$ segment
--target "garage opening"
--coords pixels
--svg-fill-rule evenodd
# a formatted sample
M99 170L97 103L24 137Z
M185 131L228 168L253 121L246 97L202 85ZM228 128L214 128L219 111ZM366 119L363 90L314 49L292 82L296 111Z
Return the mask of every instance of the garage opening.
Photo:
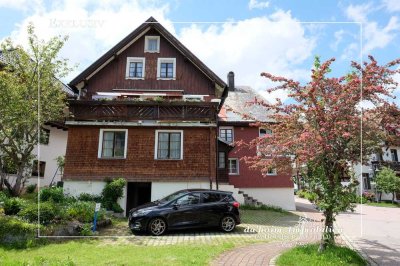
M128 182L127 193L127 203L126 214L128 217L129 211L129 210L138 206L146 203L151 201L151 182Z

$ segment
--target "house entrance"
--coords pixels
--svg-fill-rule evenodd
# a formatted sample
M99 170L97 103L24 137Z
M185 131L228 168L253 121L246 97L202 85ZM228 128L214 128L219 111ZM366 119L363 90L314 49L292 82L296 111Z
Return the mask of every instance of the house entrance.
M126 215L128 216L129 214L129 210L138 206L146 203L151 201L151 182L128 182L127 191L127 202Z

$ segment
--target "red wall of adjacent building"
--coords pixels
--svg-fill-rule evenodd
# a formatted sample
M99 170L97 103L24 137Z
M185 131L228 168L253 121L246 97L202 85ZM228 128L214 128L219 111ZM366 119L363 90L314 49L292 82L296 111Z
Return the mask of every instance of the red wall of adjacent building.
M250 165L243 160L239 160L239 175L229 175L229 183L234 186L240 188L245 188L270 187L272 188L293 187L293 183L291 180L291 172L277 172L277 175L273 175L263 176L260 170L254 169L250 169ZM245 126L234 126L234 141L238 141L243 140L247 143L259 136L259 130L257 127ZM237 158L239 159L245 156L256 156L256 148L251 149L243 147L236 147L229 153L229 158Z

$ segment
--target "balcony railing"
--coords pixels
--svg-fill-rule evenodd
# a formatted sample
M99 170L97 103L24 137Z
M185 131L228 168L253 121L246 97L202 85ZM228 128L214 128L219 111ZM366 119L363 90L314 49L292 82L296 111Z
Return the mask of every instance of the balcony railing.
M395 171L398 172L400 172L400 162L388 161L373 161L371 162L374 167L376 167L376 169L381 169L382 167L386 167L390 168Z
M212 122L216 122L216 111L219 103L205 102L140 102L118 101L91 101L73 100L69 102L69 116L68 120L89 121L121 121L156 120L179 121L191 121Z

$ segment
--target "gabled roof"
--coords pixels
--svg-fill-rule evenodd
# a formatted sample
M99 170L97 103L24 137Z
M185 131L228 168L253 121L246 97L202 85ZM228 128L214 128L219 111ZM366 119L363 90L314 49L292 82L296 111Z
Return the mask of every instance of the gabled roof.
M225 100L224 105L219 114L219 121L228 122L238 122L242 123L259 121L262 122L276 122L271 116L273 112L264 106L257 104L250 104L256 100L263 100L264 102L268 102L265 98L250 87L246 86L236 86L233 91L229 91L228 96ZM244 118L243 115L249 116Z
M86 80L90 75L98 69L103 67L113 60L113 57L118 54L118 52L130 45L132 41L139 37L144 32L151 28L156 30L190 61L211 80L213 81L225 91L227 87L226 83L222 80L202 62L179 41L160 24L157 20L151 17L133 31L117 44L82 72L69 83L72 88L81 82Z

